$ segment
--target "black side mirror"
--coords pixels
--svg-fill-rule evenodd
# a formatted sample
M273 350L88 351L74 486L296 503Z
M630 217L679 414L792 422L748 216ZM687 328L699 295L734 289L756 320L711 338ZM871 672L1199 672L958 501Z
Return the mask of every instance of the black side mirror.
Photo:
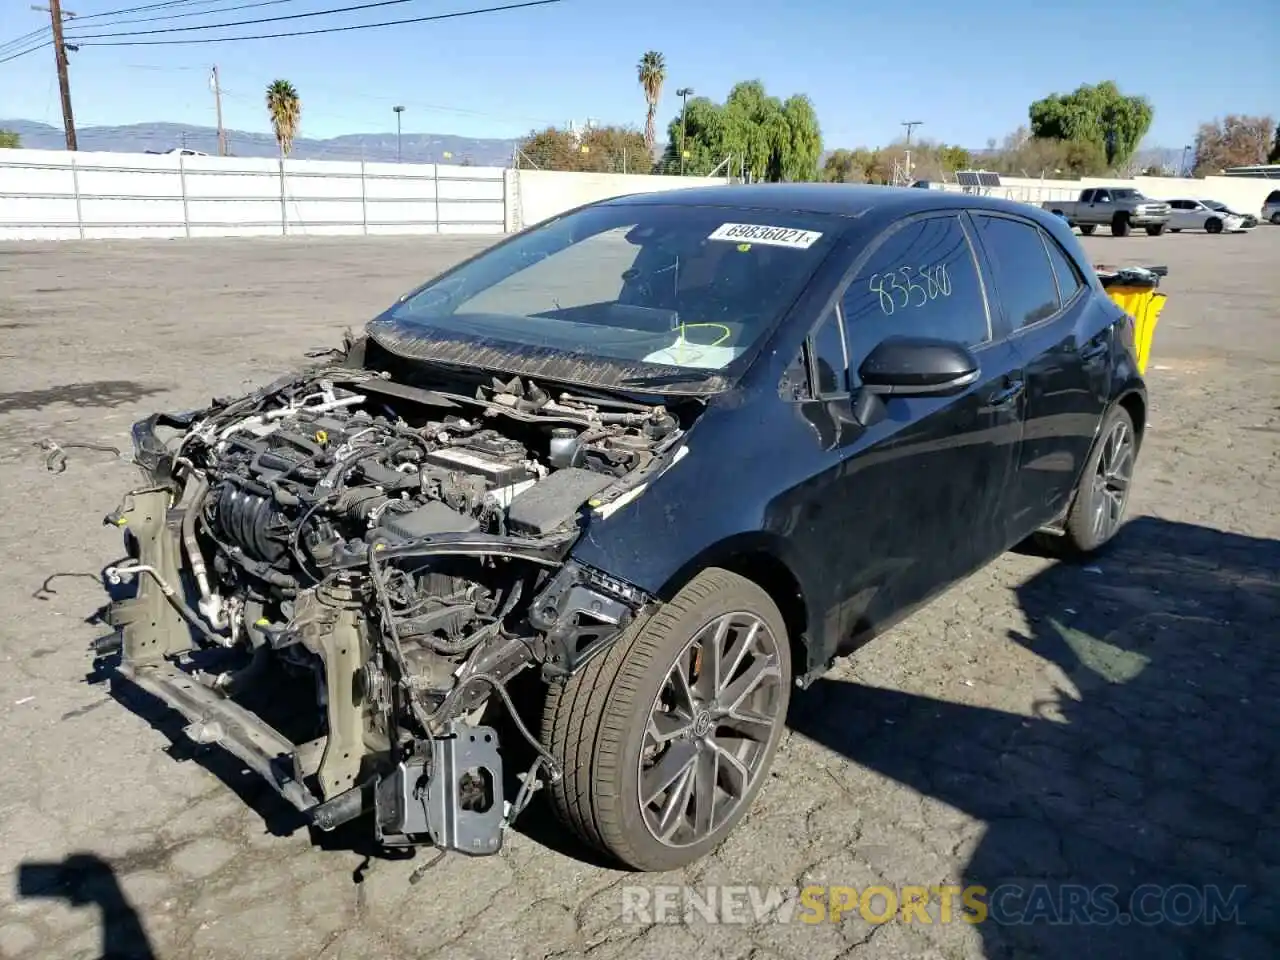
M960 343L932 338L906 337L890 337L874 348L859 367L858 374L864 389L871 393L902 396L943 395L957 393L976 382L980 375L979 364L969 349Z

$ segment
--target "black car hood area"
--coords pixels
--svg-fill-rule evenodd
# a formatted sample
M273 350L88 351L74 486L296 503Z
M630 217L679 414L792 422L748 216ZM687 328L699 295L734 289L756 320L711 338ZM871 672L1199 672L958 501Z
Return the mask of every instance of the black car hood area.
M366 324L367 336L376 346L401 359L461 365L483 371L591 386L620 391L651 392L674 395L707 396L721 393L731 388L737 380L720 372L650 363L633 363L623 360L549 348L520 345L507 342L446 332L424 323L383 317Z

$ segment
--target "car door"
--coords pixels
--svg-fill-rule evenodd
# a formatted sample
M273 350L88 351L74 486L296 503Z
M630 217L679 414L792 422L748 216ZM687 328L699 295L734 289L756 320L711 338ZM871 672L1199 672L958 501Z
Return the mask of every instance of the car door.
M1033 222L1009 215L984 212L973 216L977 234L992 272L995 295L1024 368L1027 391L1024 429L1019 454L1016 485L1009 514L1019 533L1026 535L1060 515L1067 508L1076 480L1091 449L1094 435L1107 401L1111 358L1111 316L1094 298L1078 263L1055 239Z
M1095 189L1088 205L1091 221L1096 223L1109 221L1110 214L1111 196L1109 191L1104 189Z
M1170 213L1169 228L1180 230L1189 228L1191 202L1186 200L1174 200L1169 202L1171 209Z
M845 653L860 639L876 633L1006 548L1005 498L1015 467L1025 392L1016 354L989 313L981 274L963 215L952 213L905 220L886 231L851 277L809 340L811 390L792 397L798 414L812 426L811 443L824 452L822 473L780 499L773 512L798 555L832 557L823 574L824 635ZM859 385L857 367L880 341L895 336L937 336L971 346L983 373L978 382L951 397L886 397L886 418L868 427L841 419L837 412Z

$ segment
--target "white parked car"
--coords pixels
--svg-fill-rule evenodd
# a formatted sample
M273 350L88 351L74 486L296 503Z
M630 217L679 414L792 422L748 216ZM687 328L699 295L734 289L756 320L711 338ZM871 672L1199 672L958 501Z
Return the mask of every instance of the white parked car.
M1210 233L1217 233L1238 231L1243 228L1244 218L1239 215L1224 212L1209 206L1203 201L1195 199L1176 199L1168 201L1171 211L1168 227L1174 233L1184 230L1204 230Z
M1259 221L1257 216L1248 213L1244 213L1239 210L1231 208L1225 204L1215 200L1204 200L1203 203L1212 210L1225 214L1238 217L1242 219L1241 229L1248 230L1258 226Z
M1261 209L1261 219L1280 226L1280 189L1270 192L1265 201Z

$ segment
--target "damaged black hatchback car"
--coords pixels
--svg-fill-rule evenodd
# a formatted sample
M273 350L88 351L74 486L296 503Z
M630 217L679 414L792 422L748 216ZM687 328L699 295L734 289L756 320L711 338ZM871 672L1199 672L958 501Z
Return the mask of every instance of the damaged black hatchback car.
M125 530L130 559L108 572L138 589L112 606L123 675L184 715L191 739L230 751L324 830L367 814L378 840L491 855L500 848L504 828L544 783L558 815L583 838L635 869L672 869L712 850L747 812L782 736L791 690L1015 543L1036 534L1077 552L1099 548L1119 527L1145 419L1146 393L1135 360L1132 321L1111 303L1067 228L1031 207L935 191L778 185L679 190L589 204L520 233L412 291L313 367L244 396L184 414L157 414L134 426L135 459L146 477L107 520ZM503 776L514 747L524 751L518 789ZM533 710L508 690L515 680L535 690Z

